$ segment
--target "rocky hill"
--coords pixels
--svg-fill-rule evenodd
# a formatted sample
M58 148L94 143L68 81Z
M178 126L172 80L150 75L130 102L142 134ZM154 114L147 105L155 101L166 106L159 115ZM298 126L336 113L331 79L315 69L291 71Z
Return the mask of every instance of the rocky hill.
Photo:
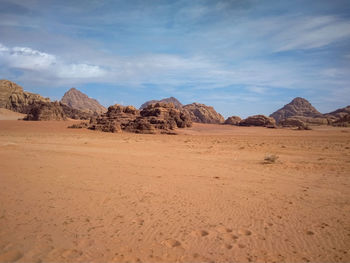
M28 113L32 105L39 102L46 102L44 103L50 102L50 98L45 98L37 94L32 93L24 91L23 88L15 83L8 80L0 80L0 108L5 108L17 112L24 113Z
M147 107L148 105L153 104L158 102L167 103L173 103L175 107L175 108L179 109L182 108L183 105L175 98L173 97L168 97L170 98L166 98L161 100L154 100L148 101L141 105L140 110L141 110Z
M62 98L61 101L63 103L74 109L89 113L95 113L99 114L103 113L107 111L107 109L100 104L97 100L90 98L85 94L74 88L72 88L66 92Z
M307 100L303 98L297 97L280 109L270 115L270 117L273 117L276 121L278 123L283 120L292 117L300 116L301 117L322 118L323 116L320 112L315 109Z
M213 107L198 103L194 103L183 106L183 109L187 111L189 114L193 122L217 124L224 123L225 119L224 118L221 114L217 113Z

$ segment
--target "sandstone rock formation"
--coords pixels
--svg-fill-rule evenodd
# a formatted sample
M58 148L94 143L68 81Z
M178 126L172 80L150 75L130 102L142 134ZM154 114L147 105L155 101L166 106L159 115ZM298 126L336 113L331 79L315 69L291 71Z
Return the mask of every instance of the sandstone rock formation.
M132 106L123 106L117 104L109 107L107 112L97 117L90 120L90 124L89 129L102 131L107 132L119 132L126 128L129 124L129 123L134 121L140 115L138 110Z
M225 120L224 124L233 125L239 125L239 124L242 119L238 116L232 116L230 117L229 117Z
M335 126L346 126L344 127L350 126L349 124L350 124L349 120L350 118L350 104L349 106L342 108L336 110L332 112L324 114L324 117L328 119L330 124L334 125Z
M321 118L323 117L321 113L314 108L307 100L303 98L298 97L294 99L289 103L282 108L271 114L270 117L273 117L276 121L278 123L281 121L290 117L294 117L298 116L316 118Z
M32 105L39 102L50 102L50 98L44 98L40 95L24 91L23 88L15 83L8 80L0 80L0 108L5 108L14 111L22 113L28 113Z
M89 129L110 132L116 132L125 131L139 133L146 133L151 134L158 133L173 133L174 128L182 128L191 126L192 123L188 114L178 109L171 103L163 103L159 102L148 105L147 107L140 111L131 106L126 106L116 105L109 107L107 112L95 119L91 119L91 121Z
M255 116L251 116L243 120L238 124L241 126L256 126L271 127L275 127L276 125L276 123L274 119L273 118L262 115L253 115Z
M183 105L175 98L173 97L168 97L170 98L166 98L161 100L154 100L148 101L141 105L140 110L141 110L147 107L148 105L153 104L158 102L169 103L173 103L173 104L177 109L181 109Z
M204 123L208 123L215 124L224 123L224 118L221 114L217 113L213 107L198 103L194 103L183 106L183 109L187 111L189 114L193 122Z
M77 109L83 112L86 112L91 114L95 113L99 114L103 113L107 111L107 109L100 104L97 100L90 98L85 94L74 88L71 88L70 90L65 93L61 100L61 102L65 104L74 109Z
M66 120L67 118L59 102L36 102L36 103L32 105L24 120L42 121L57 120Z
M309 129L307 124L303 121L297 118L295 118L291 117L280 121L279 124L280 126L285 127L295 127L301 130L304 130Z

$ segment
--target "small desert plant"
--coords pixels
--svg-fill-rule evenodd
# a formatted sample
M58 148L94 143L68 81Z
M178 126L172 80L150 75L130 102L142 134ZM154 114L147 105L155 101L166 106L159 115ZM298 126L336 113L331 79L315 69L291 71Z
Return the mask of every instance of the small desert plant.
M279 157L279 156L272 154L270 155L266 155L264 159L264 163L268 164L275 163Z

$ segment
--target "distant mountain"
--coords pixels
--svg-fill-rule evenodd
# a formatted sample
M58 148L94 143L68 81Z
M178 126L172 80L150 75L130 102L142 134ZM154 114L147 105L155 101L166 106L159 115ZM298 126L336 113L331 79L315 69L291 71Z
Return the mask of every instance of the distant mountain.
M11 81L7 80L0 80L0 108L5 108L17 112L23 113L27 113L32 105L39 102L46 102L44 103L50 102L50 98L45 98L37 94L32 93L24 91L22 87Z
M175 108L179 109L182 108L183 105L175 98L173 97L168 97L170 98L165 98L161 100L154 100L148 101L141 105L140 110L141 110L147 107L148 105L159 102L169 103L173 103L175 107Z
M190 115L193 122L202 123L208 123L215 124L224 123L225 119L224 118L221 114L217 113L213 107L198 103L194 103L183 106L183 109L187 111Z
M91 113L95 113L99 114L103 113L107 111L107 109L100 104L97 100L90 98L85 94L78 90L74 88L72 88L66 92L62 98L61 101L63 103L74 109L77 109L84 112Z
M273 117L276 121L278 123L281 121L291 117L306 117L317 118L321 118L324 116L312 106L310 102L303 98L297 97L287 104L282 108L271 114L270 117Z

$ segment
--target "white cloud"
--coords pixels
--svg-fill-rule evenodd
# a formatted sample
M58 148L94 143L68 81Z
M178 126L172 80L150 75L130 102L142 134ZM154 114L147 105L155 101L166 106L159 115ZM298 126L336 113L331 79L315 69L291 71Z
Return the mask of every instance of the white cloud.
M26 47L14 47L10 48L0 44L0 54L1 62L5 67L19 69L26 71L27 70L33 72L38 72L48 75L43 77L45 78L49 76L59 78L89 79L103 76L105 72L101 67L94 65L90 65L83 63L68 63L58 58L54 55L43 52Z

